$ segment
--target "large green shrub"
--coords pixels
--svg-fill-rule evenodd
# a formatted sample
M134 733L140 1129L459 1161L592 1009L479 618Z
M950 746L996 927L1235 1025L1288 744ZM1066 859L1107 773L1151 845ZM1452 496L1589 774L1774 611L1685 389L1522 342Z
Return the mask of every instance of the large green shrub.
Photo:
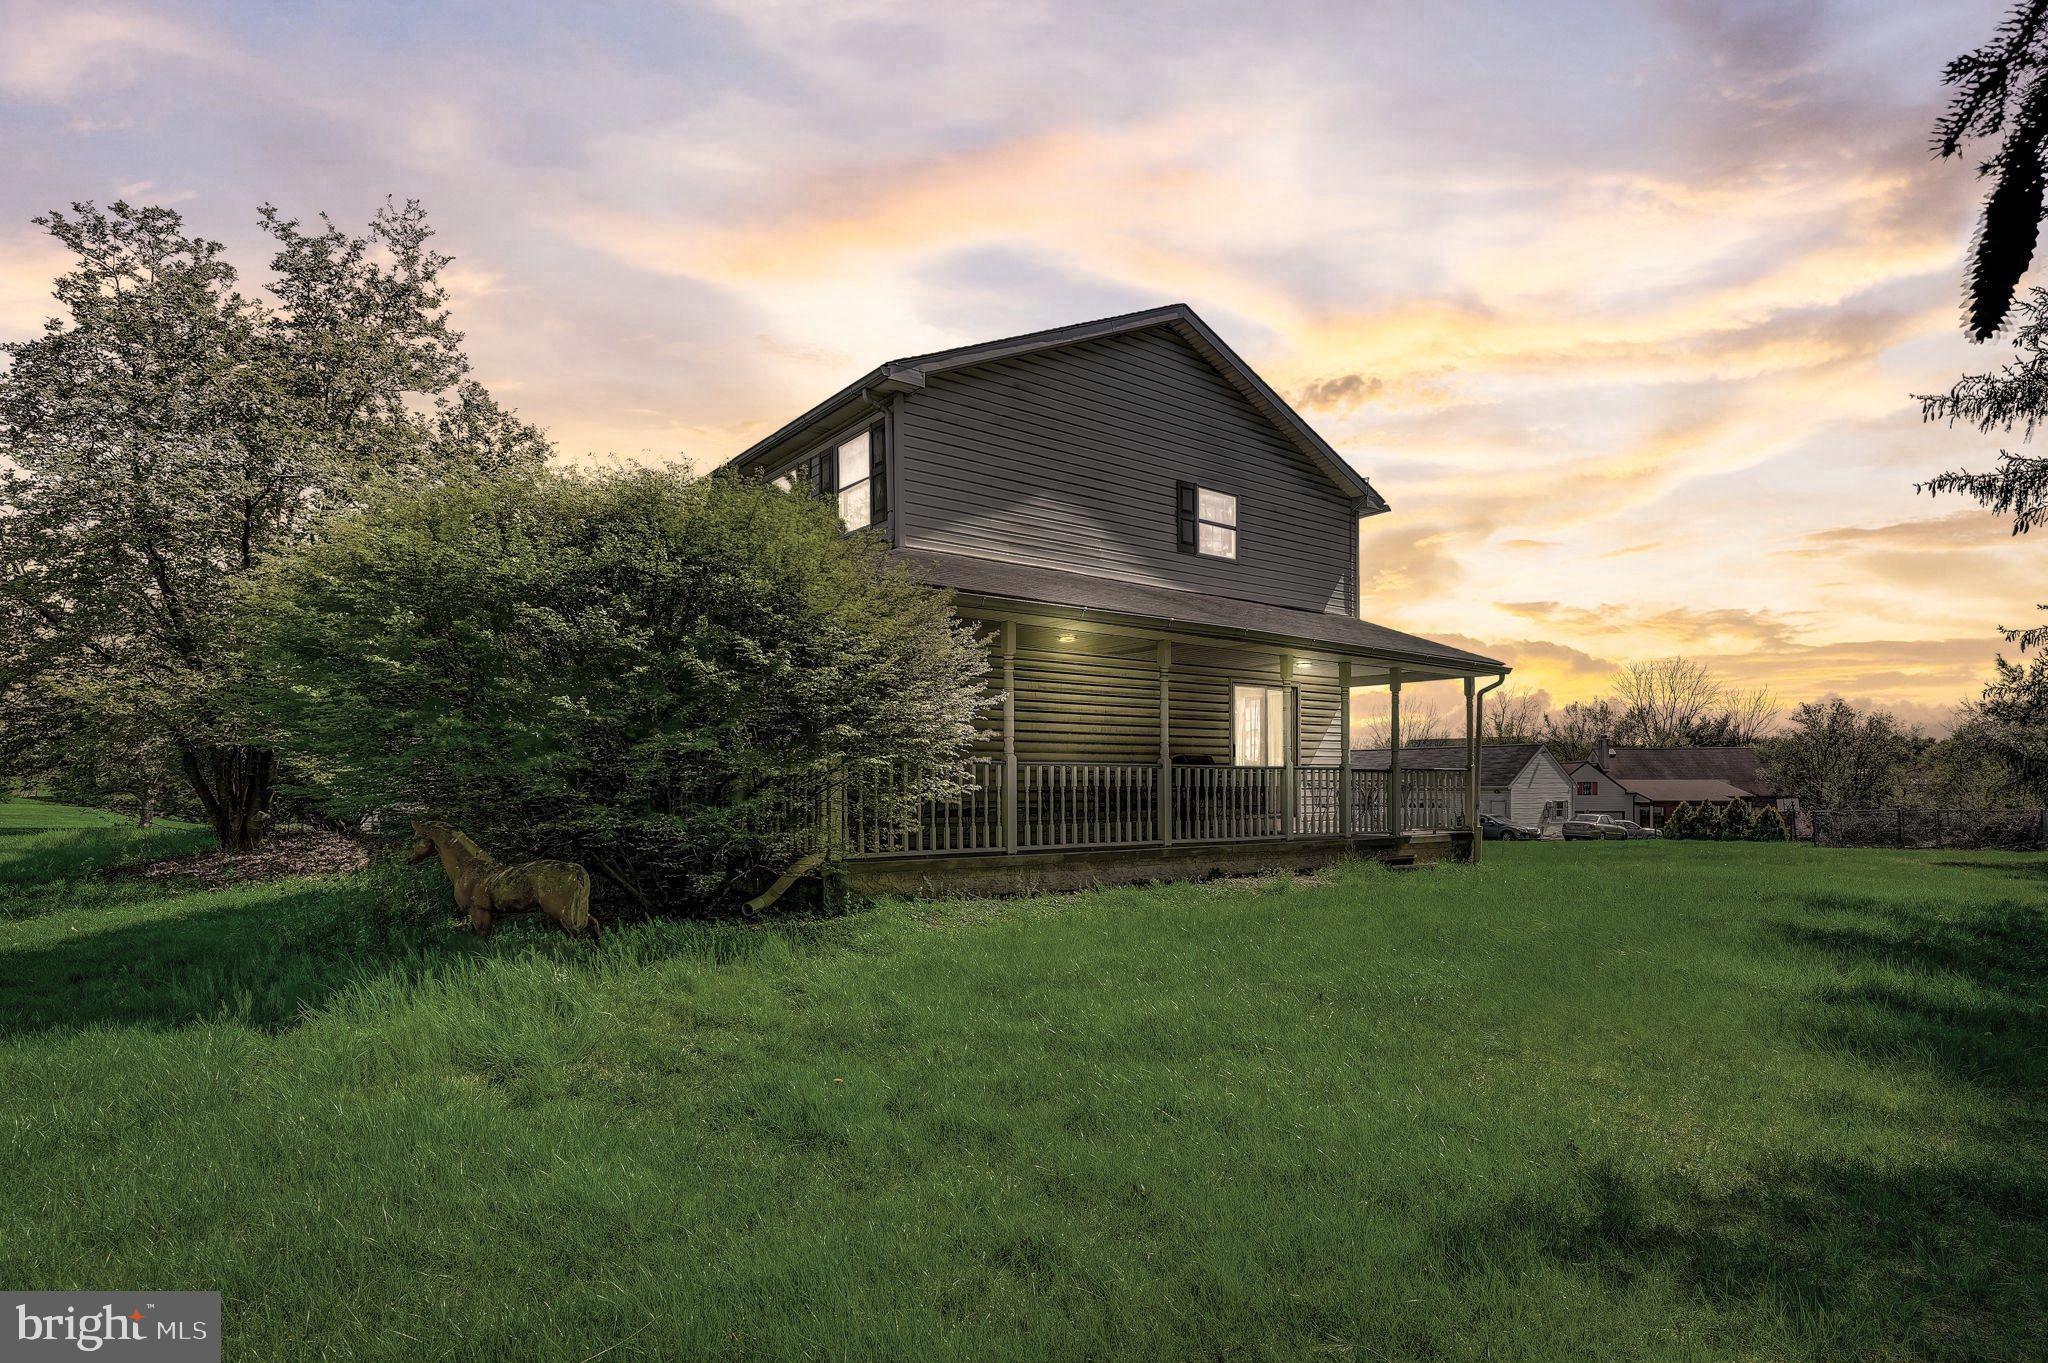
M907 771L900 799L955 791L972 738L986 656L943 597L887 566L875 536L845 534L827 504L752 481L641 472L592 478L556 474L452 486L395 497L335 526L319 543L261 572L244 600L248 645L261 667L254 699L297 766L313 774L311 796L342 818L430 816L457 822L498 854L576 858L650 908L716 908L800 851L805 822L787 810L839 781Z
M1661 827L1660 835L1667 839L1682 840L1695 838L1698 819L1696 806L1688 802L1679 804Z
M1741 800L1733 800L1724 805L1719 835L1722 840L1745 841L1751 838L1753 826L1753 816L1747 803Z

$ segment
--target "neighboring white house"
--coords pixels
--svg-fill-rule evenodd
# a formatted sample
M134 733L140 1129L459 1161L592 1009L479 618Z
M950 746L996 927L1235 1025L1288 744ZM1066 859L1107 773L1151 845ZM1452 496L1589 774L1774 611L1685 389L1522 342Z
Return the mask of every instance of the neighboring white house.
M1514 823L1551 833L1575 812L1571 778L1542 743L1488 743L1482 749L1480 777L1480 812ZM1402 748L1403 770L1464 770L1464 739L1422 741ZM1354 770L1386 771L1391 760L1387 748L1354 750L1351 757Z

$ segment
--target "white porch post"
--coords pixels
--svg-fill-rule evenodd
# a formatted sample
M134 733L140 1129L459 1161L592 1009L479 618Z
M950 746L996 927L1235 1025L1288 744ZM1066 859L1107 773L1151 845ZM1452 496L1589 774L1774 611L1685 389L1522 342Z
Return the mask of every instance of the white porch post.
M1473 698L1473 772L1470 776L1474 788L1466 800L1466 808L1473 811L1467 825L1473 830L1473 852L1469 855L1476 863L1479 858L1479 845L1487 840L1479 835L1479 747L1484 744L1487 731L1487 695L1473 690L1473 676L1464 678L1464 694Z
M1480 719L1482 702L1475 692L1475 679L1467 676L1464 680L1467 761L1466 782L1466 824L1471 833L1469 860L1478 861L1482 838L1479 823L1480 763L1483 738Z
M1390 669L1390 704L1388 794L1388 833L1393 836L1400 836L1404 830L1404 817L1401 758L1402 754L1400 730L1402 674L1399 669Z
M1298 758L1299 736L1298 703L1299 689L1295 679L1295 657L1290 653L1281 656L1284 725L1282 790L1283 802L1282 836L1289 839L1295 836L1297 825Z
M1016 753L1015 730L1015 653L1016 627L1014 621L1005 620L1002 626L1003 741L1004 779L1002 807L1004 853L1016 853L1018 846L1018 800L1019 766Z
M1174 839L1174 788L1171 743L1171 686L1172 644L1170 640L1162 640L1157 644L1159 731L1159 768L1157 806L1158 832L1162 845L1171 845Z
M1338 832L1348 839L1354 832L1352 766L1353 728L1351 712L1352 664L1347 658L1339 663L1340 747L1340 765L1338 777L1338 795L1339 801Z

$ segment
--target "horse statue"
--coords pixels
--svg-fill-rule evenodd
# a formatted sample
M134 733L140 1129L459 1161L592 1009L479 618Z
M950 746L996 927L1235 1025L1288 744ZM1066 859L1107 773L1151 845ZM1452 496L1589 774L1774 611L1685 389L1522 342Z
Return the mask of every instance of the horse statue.
M567 861L541 860L505 866L480 848L471 838L447 824L429 821L411 823L414 838L407 861L416 865L438 851L444 870L453 885L457 907L467 912L472 931L488 939L497 916L539 908L573 936L600 932L600 922L589 912L590 876L582 866Z

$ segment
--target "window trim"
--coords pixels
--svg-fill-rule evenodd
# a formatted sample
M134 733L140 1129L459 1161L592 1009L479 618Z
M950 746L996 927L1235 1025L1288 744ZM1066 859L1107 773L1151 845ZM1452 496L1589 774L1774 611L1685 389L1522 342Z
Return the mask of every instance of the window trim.
M877 522L876 505L877 476L880 472L875 455L876 440L874 432L878 427L871 427L865 432L858 432L838 442L832 447L833 475L835 507L845 528L850 531L870 528ZM865 436L867 444L867 467L861 478L848 482L842 478L841 460L847 447L861 440ZM868 489L868 518L864 524L856 526L847 523L845 497L847 493L864 486Z
M1285 732L1287 721L1286 689L1283 685L1232 681L1231 687L1230 724L1230 765L1234 768L1258 769L1284 767L1286 763L1287 736ZM1277 755L1278 760L1249 763L1242 760L1238 730L1239 695L1242 691L1261 693L1263 698L1259 708L1262 732L1261 738L1262 746L1271 747L1277 743L1281 750ZM1267 732L1268 722L1275 714L1276 699L1279 722L1279 732Z
M1241 561L1241 497L1217 487L1185 481L1176 482L1176 546L1179 552L1229 562ZM1229 532L1231 552L1227 554L1212 553L1201 548L1201 532L1204 527L1211 527ZM1226 522L1201 515L1201 500L1204 494L1229 499L1231 519Z
M769 481L790 490L802 489L831 500L837 513L839 493L864 482L870 487L869 520L863 526L845 527L849 532L883 526L891 520L888 475L886 420L876 419L812 447L769 477ZM844 487L840 481L840 449L865 435L868 440L868 471L864 478Z

